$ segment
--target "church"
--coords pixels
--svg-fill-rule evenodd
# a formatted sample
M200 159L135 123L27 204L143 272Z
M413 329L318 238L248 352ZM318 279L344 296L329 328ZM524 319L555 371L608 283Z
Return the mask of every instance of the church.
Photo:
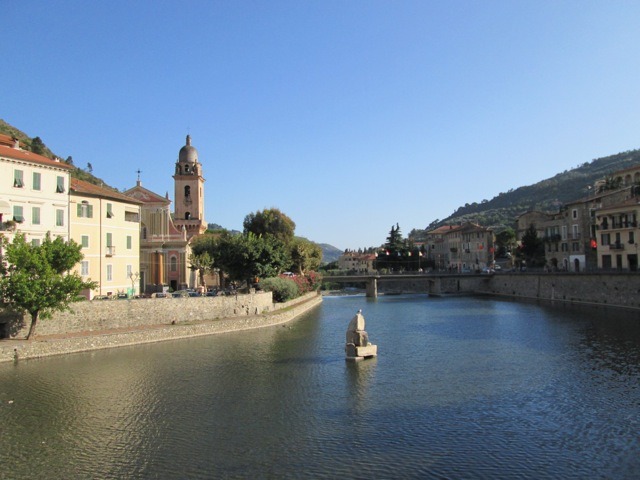
M141 291L146 294L191 288L196 288L198 283L197 271L189 269L190 242L195 236L203 234L207 227L204 215L204 179L202 175L202 165L199 161L197 149L191 145L191 136L187 135L185 145L180 149L175 167L174 182L174 213L171 215L171 202L167 194L163 197L143 187L139 177L135 186L123 193L141 202L140 241L140 266L139 279Z

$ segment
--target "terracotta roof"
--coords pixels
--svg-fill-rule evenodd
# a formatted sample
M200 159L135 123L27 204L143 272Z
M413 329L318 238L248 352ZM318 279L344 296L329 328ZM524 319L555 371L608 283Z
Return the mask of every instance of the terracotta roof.
M71 178L71 182L70 189L71 193L75 193L81 195L86 195L111 199L126 203L138 205L142 203L136 199L118 192L110 188L100 186L84 181L75 178Z
M65 163L66 162L52 160L48 158L38 154L24 150L18 149L0 144L0 156L13 159L26 161L29 162L67 170L72 170L74 167Z

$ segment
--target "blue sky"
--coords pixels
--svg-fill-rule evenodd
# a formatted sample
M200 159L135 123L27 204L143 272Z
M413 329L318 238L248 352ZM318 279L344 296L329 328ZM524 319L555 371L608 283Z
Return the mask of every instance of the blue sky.
M173 172L178 153L189 133L205 170L206 221L241 230L246 214L275 206L295 220L296 234L343 249L376 246L383 243L392 225L399 224L404 235L452 213L458 206L491 198L512 188L527 185L600 157L640 147L637 121L640 110L640 1L456 1L331 1L38 1L2 1L4 68L0 117L31 136L39 136L56 154L73 157L77 167L92 163L94 174L120 190L134 186L139 168L144 187L173 198Z

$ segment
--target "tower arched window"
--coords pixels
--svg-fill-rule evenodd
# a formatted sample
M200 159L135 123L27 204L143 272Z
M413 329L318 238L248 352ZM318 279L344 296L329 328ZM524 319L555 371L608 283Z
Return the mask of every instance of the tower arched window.
M175 255L170 257L170 271L172 272L176 272L177 270L177 258Z
M190 212L186 212L185 215L185 219L187 220L191 219L191 214Z
M186 198L189 198L190 196L191 190L190 186L185 186L184 189L184 194Z

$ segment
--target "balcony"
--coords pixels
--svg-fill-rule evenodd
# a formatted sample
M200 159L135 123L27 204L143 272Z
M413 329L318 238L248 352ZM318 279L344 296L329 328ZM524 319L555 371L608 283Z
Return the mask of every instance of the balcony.
M609 249L612 250L624 250L625 245L623 243L619 242L615 243L611 243L609 246Z
M111 257L115 255L115 250L116 252L115 246L107 246L105 256L107 257Z

